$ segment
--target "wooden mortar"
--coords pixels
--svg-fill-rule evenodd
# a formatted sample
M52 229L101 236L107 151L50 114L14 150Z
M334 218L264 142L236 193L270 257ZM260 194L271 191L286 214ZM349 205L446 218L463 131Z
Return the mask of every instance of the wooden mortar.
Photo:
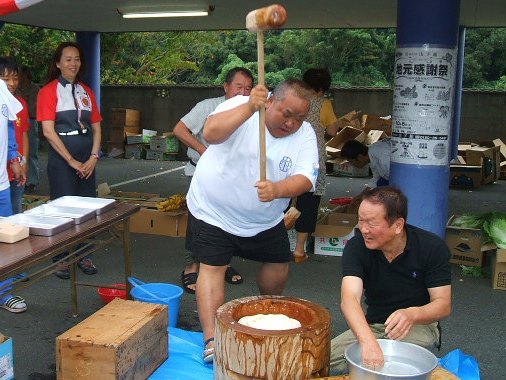
M308 379L329 376L331 319L330 314L325 308L306 300L295 298L279 296L254 296L237 299L224 304L217 310L216 321L214 371L214 378L219 380L232 379L264 379L268 380L281 379ZM289 330L266 330L256 329L239 324L238 320L243 317L258 314L283 314L300 322L302 327Z

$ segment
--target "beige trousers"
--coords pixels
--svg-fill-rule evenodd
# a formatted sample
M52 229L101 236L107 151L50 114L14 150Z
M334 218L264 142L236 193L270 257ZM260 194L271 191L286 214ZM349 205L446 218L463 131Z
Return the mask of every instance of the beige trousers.
M345 358L344 353L345 349L351 344L356 342L356 338L351 330L348 330L331 340L330 368L331 375L338 375L348 373L348 364ZM415 344L430 349L434 348L437 344L439 340L439 332L437 326L437 322L427 325L415 325L412 327L410 332L402 341ZM375 337L379 339L386 339L385 328L385 324L369 324L370 327Z

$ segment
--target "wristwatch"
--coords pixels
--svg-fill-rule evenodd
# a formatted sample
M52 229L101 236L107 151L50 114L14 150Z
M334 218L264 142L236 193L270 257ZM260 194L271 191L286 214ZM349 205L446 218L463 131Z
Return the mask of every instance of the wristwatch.
M96 158L98 161L100 157L99 156L97 153L91 153L90 156Z

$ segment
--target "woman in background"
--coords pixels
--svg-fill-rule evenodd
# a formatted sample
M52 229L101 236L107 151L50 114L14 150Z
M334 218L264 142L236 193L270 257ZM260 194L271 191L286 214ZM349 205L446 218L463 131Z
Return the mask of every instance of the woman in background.
M95 169L99 159L101 139L101 117L95 96L91 89L80 81L80 74L84 71L85 65L81 48L74 42L64 42L57 47L48 71L48 82L39 92L37 100L37 120L42 123L43 133L49 144L47 168L51 200L63 196L83 196L96 197ZM95 274L97 270L90 257L84 257L77 264L85 274ZM67 264L61 264L55 273L57 277L64 279L70 278L70 272ZM58 261L62 257L55 257L53 261Z
M326 176L325 163L326 159L325 142L325 133L333 136L337 133L339 124L338 120L333 110L332 104L329 99L325 99L325 94L330 87L331 81L331 76L327 69L317 69L313 68L307 70L303 76L303 81L310 85L313 90L313 95L310 104L310 109L306 120L312 125L316 135L319 154L319 171L314 192L307 192L297 197L296 202L296 207L301 213L295 224L296 236L296 244L293 256L295 263L300 263L306 260L308 256L305 250L306 244L309 237L315 230L318 213L321 197L324 194L326 185Z

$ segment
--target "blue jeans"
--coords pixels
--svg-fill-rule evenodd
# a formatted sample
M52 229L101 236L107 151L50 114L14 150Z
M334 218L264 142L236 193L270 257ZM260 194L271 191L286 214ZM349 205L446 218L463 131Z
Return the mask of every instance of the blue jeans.
M18 186L18 182L16 181L11 181L10 184L10 194L12 210L12 214L17 214L22 212L22 198L24 191L24 186Z
M10 192L10 188L7 188L7 189L0 191L0 216L6 217L12 215L11 197Z
M29 146L29 157L27 157L28 162L27 185L33 185L38 186L39 184L40 171L39 170L39 159L38 155L39 147L39 129L38 122L34 119L30 119L30 127L28 132Z
M10 188L0 191L0 216L10 216L12 213L11 203ZM7 286L7 288L0 290L0 303L9 295L8 292L12 288ZM10 278L0 282L0 287L7 285L12 283L14 279Z

